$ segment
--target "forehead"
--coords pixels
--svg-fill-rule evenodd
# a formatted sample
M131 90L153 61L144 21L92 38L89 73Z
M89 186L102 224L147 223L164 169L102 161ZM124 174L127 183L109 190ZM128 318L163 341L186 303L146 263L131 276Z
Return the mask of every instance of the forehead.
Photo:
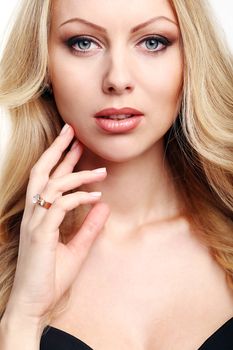
M83 18L94 22L100 25L103 23L107 26L111 26L116 23L120 26L127 23L136 23L150 18L156 16L166 16L175 21L176 21L176 16L171 5L169 0L93 0L53 0L52 5L52 23L59 25L67 20L71 18L83 16Z

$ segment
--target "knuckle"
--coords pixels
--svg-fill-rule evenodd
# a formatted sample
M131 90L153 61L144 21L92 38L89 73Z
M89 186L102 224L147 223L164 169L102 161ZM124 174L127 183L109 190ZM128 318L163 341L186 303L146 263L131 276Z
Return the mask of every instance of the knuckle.
M83 191L78 191L77 194L77 199L83 201L87 200L89 197L87 192Z
M53 207L56 209L58 209L64 211L64 212L67 211L63 198L64 197L60 197L56 199L55 199L53 203Z
M57 153L62 154L63 150L63 141L62 143L63 139L59 137L61 136L59 135L55 140L51 146L50 145L50 149L54 152L59 152Z
M84 170L78 173L81 178L86 179L84 178L88 177L92 175L92 171L90 170Z
M87 229L88 233L92 234L96 232L98 229L98 223L94 221L90 221L87 226Z
M88 182L93 179L93 172L88 170L83 170L85 171L78 172L77 175L77 179L80 184L85 183L87 180Z
M30 178L33 178L39 175L39 169L36 163L31 169L30 174Z

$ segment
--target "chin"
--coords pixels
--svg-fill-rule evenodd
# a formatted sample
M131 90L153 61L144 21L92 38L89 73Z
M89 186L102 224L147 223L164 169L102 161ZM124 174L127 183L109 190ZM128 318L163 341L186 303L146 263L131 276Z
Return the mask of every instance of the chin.
M96 144L94 147L85 145L84 152L88 158L88 154L92 157L98 157L105 161L111 162L120 163L126 162L136 158L146 151L146 149L144 149L138 145L134 147L129 147L118 146L120 145L114 147L114 145L110 146L106 144L105 145L101 145L101 147L96 147Z

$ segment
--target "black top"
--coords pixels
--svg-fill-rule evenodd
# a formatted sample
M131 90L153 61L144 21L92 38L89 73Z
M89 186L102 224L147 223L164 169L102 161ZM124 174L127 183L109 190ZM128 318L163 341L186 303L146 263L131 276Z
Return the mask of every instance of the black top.
M41 336L40 350L93 350L92 348L83 342L79 339L73 336L66 332L51 326L47 326L44 330L42 337ZM233 350L233 317L225 323L208 338L197 350Z

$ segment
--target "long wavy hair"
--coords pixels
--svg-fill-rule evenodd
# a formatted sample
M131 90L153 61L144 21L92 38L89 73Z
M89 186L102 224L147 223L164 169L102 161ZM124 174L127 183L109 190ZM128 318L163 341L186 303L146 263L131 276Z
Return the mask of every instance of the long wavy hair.
M209 249L213 256L225 271L229 285L233 290L233 63L232 56L223 36L219 34L212 10L205 0L172 0L171 4L177 17L181 32L184 63L184 76L181 108L176 120L165 136L165 154L169 162L178 187L183 196L189 219L194 231ZM48 43L52 5L52 0L22 0L2 57L0 68L0 105L6 107L10 113L12 125L12 134L1 180L0 207L0 319L3 314L11 291L17 262L20 228L25 202L25 195L31 169L41 155L55 139L64 123L58 112L53 98L47 95L45 90L48 79ZM78 223L75 212L67 214L61 228L61 234L64 240L67 232ZM60 308L58 304L48 318L48 323L54 313Z

